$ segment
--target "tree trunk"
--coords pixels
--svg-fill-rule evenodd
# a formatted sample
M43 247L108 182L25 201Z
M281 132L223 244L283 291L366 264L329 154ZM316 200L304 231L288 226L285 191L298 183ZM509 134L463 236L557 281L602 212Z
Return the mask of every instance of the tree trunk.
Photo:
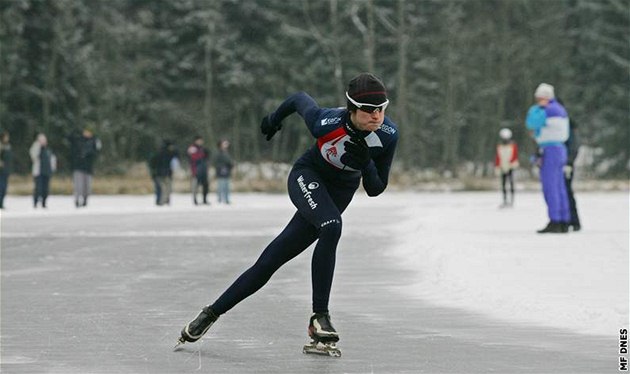
M368 32L367 37L366 53L367 67L368 71L373 73L375 68L375 32L374 9L374 0L368 0L367 5Z
M397 38L398 44L398 57L397 76L398 84L397 91L396 116L400 122L399 126L403 128L405 132L405 136L401 137L400 148L401 159L405 162L412 159L412 154L415 148L412 143L414 129L409 120L408 108L407 63L407 51L409 39L407 35L407 30L405 20L405 9L406 0L398 0L397 16L398 20Z
M208 22L208 37L205 46L204 60L205 82L205 92L203 109L204 117L204 121L206 125L205 132L205 137L209 142L214 143L216 142L215 135L213 128L213 84L212 59L213 43L215 36L215 26L214 22Z

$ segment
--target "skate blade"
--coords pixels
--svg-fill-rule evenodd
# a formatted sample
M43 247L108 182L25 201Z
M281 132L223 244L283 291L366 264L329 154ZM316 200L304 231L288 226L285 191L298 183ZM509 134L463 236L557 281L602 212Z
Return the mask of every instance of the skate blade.
M185 340L184 339L180 337L177 342L177 344L173 347L173 351L177 351L178 350L185 344Z
M313 354L329 356L334 357L341 357L341 351L337 348L335 343L326 343L328 344L320 343L313 343L305 345L304 344L303 351L304 354Z

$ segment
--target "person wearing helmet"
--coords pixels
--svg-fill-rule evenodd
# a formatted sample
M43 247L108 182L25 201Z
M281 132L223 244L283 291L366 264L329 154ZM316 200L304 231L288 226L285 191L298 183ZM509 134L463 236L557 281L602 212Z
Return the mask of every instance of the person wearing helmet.
M534 96L537 103L529 108L526 118L526 125L537 142L541 155L540 164L540 176L544 197L547 207L549 221L546 227L536 232L540 233L567 233L570 219L569 205L563 170L567 162L567 150L564 144L569 137L569 119L566 109L555 98L554 87L546 83L542 83L536 88Z
M512 207L514 203L514 185L513 172L519 165L517 144L512 139L512 132L509 128L504 128L499 131L500 143L496 145L495 168L498 174L500 172L503 197L503 202L500 208ZM507 186L508 182L510 195L508 200L508 191Z
M340 338L332 324L329 313L329 298L333 279L337 246L341 235L342 223L342 214L348 206L361 182L368 196L377 196L387 188L390 169L399 136L397 126L384 114L389 102L384 84L373 74L363 72L349 82L346 94L347 103L346 108L322 108L306 92L299 92L290 96L273 112L262 119L261 130L269 142L282 127L282 121L290 115L297 112L303 119L315 142L295 163L288 177L288 194L297 211L285 228L264 250L257 261L247 270L213 303L203 308L196 318L183 327L179 343L194 342L201 338L218 318L265 285L275 271L317 241L313 253L311 270L312 284L312 315L309 321L309 335L316 343L335 344Z

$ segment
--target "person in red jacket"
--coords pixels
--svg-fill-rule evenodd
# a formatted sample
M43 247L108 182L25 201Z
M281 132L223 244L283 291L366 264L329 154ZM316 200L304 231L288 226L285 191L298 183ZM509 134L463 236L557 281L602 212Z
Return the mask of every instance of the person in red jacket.
M203 146L204 142L202 136L195 136L193 143L189 147L187 151L190 164L192 177L191 182L191 187L194 205L198 205L197 195L199 186L203 187L202 188L203 205L209 205L209 201L206 199L209 191L209 178L208 171L210 155L208 149Z
M499 133L501 140L496 148L495 167L497 174L500 172L503 197L503 202L501 208L514 206L514 186L513 171L519 166L518 155L518 148L516 143L512 139L512 131L507 128L502 128ZM508 200L508 194L507 185L508 181L510 186L510 197Z

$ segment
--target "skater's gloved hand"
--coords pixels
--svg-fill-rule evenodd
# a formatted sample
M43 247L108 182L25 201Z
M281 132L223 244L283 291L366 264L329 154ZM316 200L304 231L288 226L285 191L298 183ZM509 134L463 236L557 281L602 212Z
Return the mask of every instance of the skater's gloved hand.
M571 164L567 164L563 166L563 171L565 178L570 179L572 175L573 171L573 167Z
M266 140L269 141L275 134L278 131L282 128L282 123L273 123L271 119L271 113L263 118L260 126L262 134L266 136Z
M342 161L345 165L358 170L362 170L368 166L371 159L368 146L364 138L359 135L351 137L351 141L346 141L344 145L346 153L344 158Z

